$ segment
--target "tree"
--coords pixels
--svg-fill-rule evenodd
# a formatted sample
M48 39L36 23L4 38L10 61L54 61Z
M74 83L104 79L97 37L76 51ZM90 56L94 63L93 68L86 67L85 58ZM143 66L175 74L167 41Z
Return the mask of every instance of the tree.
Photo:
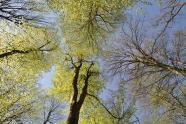
M52 65L51 59L48 58L53 56L52 55L52 50L56 49L59 42L59 40L57 36L53 33L52 32L48 32L47 29L36 29L32 27L24 25L24 24L20 27L18 27L13 24L10 27L5 21L4 26L2 22L2 25L1 32L0 57L0 67L1 73L0 73L2 81L1 83L3 86L6 80L3 81L3 78L7 79L10 75L10 79L13 74L15 74L14 77L18 79L24 77L24 81L29 80L33 82L35 82L40 76L41 78L41 72L44 71L46 72ZM9 30L10 28L11 27L12 30ZM11 82L9 82L10 84L11 86ZM20 82L16 82L14 83L18 83ZM19 73L22 72L22 74ZM16 74L21 74L19 75Z
M155 108L165 106L163 108L166 112L167 110L171 113L175 113L173 115L169 114L171 118L178 116L183 119L185 111L184 105L185 107L184 101L180 100L185 97L184 94L184 90L179 90L186 86L185 85L184 81L186 77L185 64L185 44L185 28L179 30L175 32L171 35L165 32L159 38L155 38L151 37L147 34L147 29L144 29L143 24L140 27L140 20L137 21L130 21L128 31L126 28L122 28L121 36L116 38L115 44L109 52L110 54L109 59L106 59L106 63L109 71L114 75L118 73L124 76L125 83L132 89L133 95L137 96L139 100L146 101L144 100L150 101L150 106L155 106L152 108ZM162 110L160 108L158 112L159 114ZM144 101L142 105L146 105Z
M40 116L38 110L40 110L36 107L36 103L39 107L38 95L36 94L39 92L35 87L36 83L41 76L42 71L47 72L51 68L52 64L52 59L48 59L53 55L54 50L57 50L57 46L60 41L58 36L53 31L48 28L36 28L26 25L23 20L23 24L18 26L13 23L10 23L6 21L1 21L1 27L0 31L1 33L0 40L1 38L0 49L0 84L1 88L0 89L1 94L0 105L1 109L0 116L1 123L24 123L24 118L28 116L36 118L36 116Z
M65 64L63 65L59 65L59 66L55 75L54 76L55 79L53 81L54 86L53 89L53 94L59 94L58 98L64 95L64 97L63 101L69 100L70 96L71 97L70 102L70 112L67 121L68 124L74 124L78 123L79 117L79 112L83 103L88 92L100 92L101 88L102 87L98 76L94 77L94 80L91 76L96 75L97 71L97 69L95 68L93 68L94 62L86 60L85 60L80 56L81 57L76 60L78 61L73 60L72 56L69 54L68 53ZM99 86L95 89L95 88L88 87L89 85L93 85L93 87ZM63 94L64 92L68 94L65 95ZM72 70L73 68L74 70L74 71ZM72 89L72 90L69 89L73 88Z
M87 44L92 47L102 49L102 45L103 41L107 41L108 39L109 34L113 33L117 27L120 22L126 20L126 15L128 14L124 14L127 9L131 8L135 5L137 1L135 0L125 1L127 0L118 0L114 1L106 0L84 0L86 1L65 0L67 1L59 0L54 1L50 0L46 0L48 4L49 5L50 5L58 11L60 15L59 21L61 29L62 34L66 43L72 42L70 43L77 45ZM144 2L140 1L144 4L150 4L145 2Z
M16 69L20 68L24 69L29 70L28 68L32 68L34 70L32 67L35 65L35 72L29 74L29 77L36 74L44 69L43 66L45 63L45 71L49 69L51 66L49 56L53 56L50 53L55 50L60 42L60 38L56 34L57 31L54 30L54 28L46 27L38 27L36 28L26 24L24 19L21 20L22 25L17 25L13 22L3 21L1 19L1 26L0 31L1 35L0 37L1 41L0 46L0 64L1 62L0 68L2 71L6 71L7 75L12 73L11 69L14 72L16 72ZM11 6L10 9L8 4L6 8L11 10ZM4 5L6 2L5 3L2 1ZM40 66L39 64L35 63L40 63Z
M25 58L25 60L23 58L31 55L29 58L32 59L33 57L37 58L38 57L43 57L49 53L49 51L56 49L60 39L59 38L53 31L47 28L38 28L38 29L28 26L24 24L20 26L17 26L12 23L13 24L10 24L6 22L2 22L1 24L2 28L0 29L1 35L0 53L1 65L4 66L4 64L7 62L4 62L9 60L9 65L11 65L11 59L20 58L22 58L23 59L19 59L19 62L23 61L29 61L29 59L27 58ZM4 67L1 67L2 70Z
M82 1L76 1L72 0L68 1L61 1L59 0L55 1L47 0L47 3L57 10L60 15L60 23L61 31L65 41L65 46L63 49L63 53L56 62L56 70L54 76L54 80L51 82L55 85L52 89L52 94L58 94L58 99L62 102L70 101L70 112L66 123L77 123L80 118L82 114L86 115L85 118L86 119L91 117L84 113L90 110L84 109L85 104L86 105L90 106L91 101L100 100L96 97L100 94L101 89L105 87L101 77L97 74L99 71L99 65L97 60L101 55L103 51L102 46L104 40L108 39L109 35L115 30L117 26L125 17L122 12L128 8L134 6L136 1L94 1L90 0ZM104 123L111 122L110 120L106 121L105 119L96 119L92 116L95 119L91 119L92 124L98 122ZM81 123L85 123L87 121L80 120ZM90 98L90 96L94 97L88 100L87 97ZM116 115L112 117L117 118ZM65 55L68 58L64 58ZM96 100L91 100L94 98ZM92 104L97 104L96 102Z
M168 36L168 34L164 34L158 41L154 42L154 40L150 38L145 34L147 30L140 30L143 29L139 27L139 22L130 22L130 30L129 34L126 29L122 29L122 36L116 41L116 45L113 48L110 53L110 59L108 59L108 65L111 65L109 69L114 72L113 73L113 74L120 73L130 74L129 80L140 80L142 76L150 76L153 74L157 73L161 73L161 80L165 80L167 76L171 76L171 78L175 78L174 76L178 75L184 78L186 77L185 65L184 63L185 57L184 59L185 45L185 35L183 35L185 31L185 28L179 31L175 32L175 34L171 37ZM129 66L132 65L134 66Z
M38 17L39 14L33 16L33 11L37 9L34 6L35 2L22 1L6 0L1 0L0 5L1 28L0 29L1 36L0 37L1 41L0 46L0 93L1 91L0 100L0 110L1 108L0 117L0 123L17 123L21 124L30 122L35 123L40 122L42 104L40 97L40 90L36 88L36 83L41 76L42 72L47 72L53 65L54 53L58 50L58 46L60 42L60 39L56 33L57 31L52 28L48 26L40 25L38 24L43 24ZM45 120L45 124L48 121L55 121L53 117L53 113L57 112L52 109L60 106L51 106L49 117L49 120Z
M116 114L114 110L109 107L108 108L103 104L104 102L99 97L99 96L103 89L105 84L104 78L99 71L99 63L95 61L97 60L92 61L91 58L92 60L91 54L87 55L86 54L88 53L80 54L76 52L78 51L72 51L73 49L77 49L75 47L70 50L72 52L70 53L64 53L64 55L60 59L61 61L58 60L58 64L57 62L55 67L56 67L54 75L53 74L54 79L52 80L52 84L55 86L51 88L51 93L55 95L57 94L58 100L61 102L65 103L70 106L69 111L65 112L64 114L69 116L66 123L71 124L79 123L83 124L90 123L115 123L117 119L119 119L118 124L121 120L125 121L130 119L133 114L134 109L132 104L128 109L125 105L122 100L126 98L120 98L121 100L120 104L118 98L117 109L118 109L122 106L127 108L122 110L123 114ZM77 57L72 57L72 56L76 56ZM86 56L86 60L85 58L84 56ZM66 61L62 61L62 59L64 60ZM118 96L120 92L119 91ZM101 118L98 117L101 116Z
M126 110L124 107L120 113L119 110L125 103L123 98L118 98L122 93L122 91L114 92L113 99L120 102L110 104L110 111L101 101L98 97L104 87L104 79L99 72L100 70L98 59L102 49L102 39L106 40L112 32L116 29L117 25L124 17L122 11L125 11L129 7L133 7L137 1L129 1L119 0L115 2L113 1L94 1L90 0L84 1L53 1L47 0L53 7L57 5L56 9L60 14L61 28L65 41L66 48L62 51L58 51L56 49L59 44L59 38L54 35L56 33L43 27L37 28L32 27L23 22L22 24L16 27L13 23L10 27L8 22L5 22L1 29L2 35L1 39L2 39L0 54L1 67L2 82L3 88L1 89L7 96L1 97L4 99L9 98L8 96L14 96L16 102L18 101L20 105L24 104L31 103L33 99L29 97L30 101L26 99L25 103L16 96L22 91L15 92L13 89L12 82L21 88L28 85L23 83L29 81L28 88L32 88L32 83L37 81L38 78L41 77L41 71L47 72L54 62L56 63L56 71L53 82L54 86L51 91L52 94L57 94L60 102L66 102L70 100L70 110L67 123L72 124L77 124L78 120L83 123L87 123L89 118L91 118L89 122L94 123L121 123L125 122L130 123L130 119L135 110L132 103ZM2 122L9 121L21 123L21 119L32 115L29 108L21 112L15 112L15 106L10 109L13 110L12 115L16 117L11 120L12 118L11 114L9 118ZM51 122L52 114L58 105L52 104L52 105L47 114L44 118L43 123ZM8 20L13 21L13 16L17 17L16 23L19 24L21 15L16 15L16 13L11 13L5 16ZM2 117L8 117L9 113L6 111ZM105 114L101 119L96 116L102 114ZM15 101L10 101L10 107ZM18 6L17 10L23 9ZM95 45L99 48L100 49L95 49ZM92 109L96 109L98 111L93 111ZM6 6L1 10L5 10ZM52 51L56 50L56 54ZM55 55L55 59L51 58ZM27 88L23 90L27 92ZM115 106L115 110L111 108ZM38 121L37 117L34 121ZM6 29L7 27L13 29ZM24 98L24 95L20 96ZM22 108L20 109L24 110L26 109ZM109 119L105 118L109 117Z

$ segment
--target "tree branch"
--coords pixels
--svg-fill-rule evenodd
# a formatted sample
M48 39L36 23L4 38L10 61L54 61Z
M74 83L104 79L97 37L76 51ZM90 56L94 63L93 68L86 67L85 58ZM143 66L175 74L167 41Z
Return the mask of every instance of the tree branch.
M96 99L105 109L113 118L121 120L122 119L124 118L119 118L115 116L107 109L105 105L101 103L99 99L95 96L88 93L86 94Z

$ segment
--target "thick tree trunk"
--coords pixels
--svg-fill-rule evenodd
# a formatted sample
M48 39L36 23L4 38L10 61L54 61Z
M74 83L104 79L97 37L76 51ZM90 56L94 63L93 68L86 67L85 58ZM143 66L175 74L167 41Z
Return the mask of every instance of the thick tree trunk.
M67 122L66 124L78 124L79 116L80 106L79 108L79 103L75 102L71 104L70 108L70 112L68 117Z
M87 70L84 81L84 87L82 89L82 94L81 92L79 100L77 100L78 92L77 86L79 74L80 69L82 65L82 61L80 58L79 64L80 62L79 66L77 66L73 63L72 59L71 61L73 65L75 68L74 74L75 73L72 83L72 93L70 103L70 111L66 124L78 124L79 119L79 115L80 109L84 101L87 94L88 82L89 77L91 76L91 72L90 69L94 63L92 62Z

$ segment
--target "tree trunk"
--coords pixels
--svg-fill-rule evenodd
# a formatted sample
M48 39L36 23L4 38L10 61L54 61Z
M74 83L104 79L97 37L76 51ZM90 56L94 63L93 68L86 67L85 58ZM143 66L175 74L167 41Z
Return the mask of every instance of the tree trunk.
M72 63L75 68L74 74L75 73L72 83L72 93L70 103L70 111L66 124L78 124L79 119L79 115L80 109L84 101L87 94L88 82L89 77L91 76L91 72L90 69L94 63L92 62L87 70L84 81L84 87L82 89L82 94L81 92L79 100L77 100L78 92L77 86L79 74L80 69L82 65L82 59L80 59L79 63L81 63L77 66L75 65L71 59L71 61Z
M66 124L78 124L79 116L80 107L78 102L73 102L70 106L70 112L68 117L67 122Z

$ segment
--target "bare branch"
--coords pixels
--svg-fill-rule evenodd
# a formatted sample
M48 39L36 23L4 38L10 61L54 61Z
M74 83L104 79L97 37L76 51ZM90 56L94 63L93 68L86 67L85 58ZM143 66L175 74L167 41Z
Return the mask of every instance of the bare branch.
M109 111L105 105L101 103L99 99L95 96L88 93L87 94L87 95L92 97L96 99L105 109L112 117L120 120L124 118L119 118L115 116Z

